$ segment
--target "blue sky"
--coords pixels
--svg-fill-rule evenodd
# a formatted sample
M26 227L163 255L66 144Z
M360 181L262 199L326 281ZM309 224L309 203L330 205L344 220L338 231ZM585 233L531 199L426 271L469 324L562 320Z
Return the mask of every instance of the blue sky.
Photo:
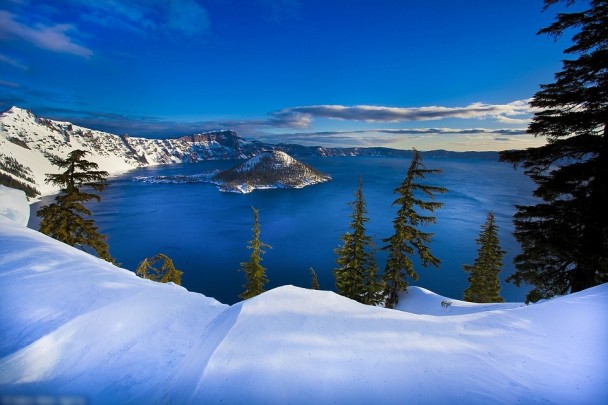
M75 122L83 126L136 136L172 137L215 129L235 129L242 137L266 141L335 146L386 146L402 148L469 150L499 150L537 145L543 141L524 134L531 113L527 100L559 70L567 38L556 42L535 32L549 24L560 5L543 12L543 0L184 0L56 0L52 1L0 0L0 110L15 105L31 109L38 115Z

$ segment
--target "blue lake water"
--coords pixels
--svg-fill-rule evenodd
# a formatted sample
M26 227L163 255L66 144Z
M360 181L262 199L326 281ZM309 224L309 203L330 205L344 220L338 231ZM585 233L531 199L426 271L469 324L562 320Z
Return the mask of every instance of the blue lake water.
M251 239L252 206L259 209L262 241L273 247L262 257L269 281L267 289L286 284L309 287L311 266L317 272L321 288L334 290L335 249L339 244L339 237L349 230L351 208L347 204L353 200L360 174L363 179L363 189L368 211L367 231L379 248L384 245L381 239L392 235L392 223L396 210L392 203L396 197L393 191L403 180L411 160L400 158L341 157L337 158L305 158L299 159L334 177L331 182L300 189L259 190L246 195L220 192L212 184L152 184L131 181L134 176L187 175L235 166L236 161L212 161L138 169L111 179L110 186L102 193L102 202L90 205L101 232L107 235L111 253L123 267L134 270L140 261L161 252L172 258L177 268L183 271L183 286L230 304L238 301L245 278L238 265L248 259L247 241ZM483 159L425 158L426 167L443 169L443 174L427 177L425 183L446 187L449 191L437 198L445 205L435 213L437 224L427 227L435 234L430 250L442 261L439 269L415 267L421 277L415 284L459 300L467 284L468 274L462 270L462 264L472 264L478 251L475 242L488 211L493 211L500 230L501 247L507 252L501 274L502 296L508 301L523 301L528 290L503 282L514 270L512 259L521 250L513 235L512 215L515 211L514 204L532 204L533 182L509 165ZM378 249L377 258L380 271L384 268L386 253ZM41 204L34 204L30 226L37 229L38 220L33 213ZM46 197L41 203L49 203L53 197Z

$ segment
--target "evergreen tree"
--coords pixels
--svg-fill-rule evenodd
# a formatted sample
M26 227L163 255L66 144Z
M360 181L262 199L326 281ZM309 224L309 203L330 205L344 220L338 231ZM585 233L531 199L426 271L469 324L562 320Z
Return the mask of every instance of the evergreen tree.
M371 246L373 242L371 237L366 235L365 224L368 220L362 188L362 180L360 177L358 189L355 194L356 200L350 204L353 208L350 225L352 233L348 232L340 238L344 242L342 246L336 249L338 268L333 271L336 279L336 286L339 294L365 304L376 305L382 301L381 290L377 275L377 266Z
M390 237L383 240L387 244L383 249L388 251L388 257L383 277L384 285L385 307L394 308L398 302L398 295L400 291L404 291L408 285L407 275L415 281L419 278L414 268L412 260L407 256L417 254L423 267L430 265L437 267L441 261L432 255L428 246L434 234L421 231L418 227L437 222L434 216L419 214L415 208L432 212L441 207L443 203L422 200L420 194L432 199L436 198L434 194L447 192L445 188L418 183L425 175L442 173L440 169L427 169L422 162L422 156L417 150L413 148L413 157L405 178L401 185L394 190L398 197L392 204L399 207L396 217L393 222L394 234Z
M52 163L65 171L57 174L46 174L46 182L60 187L60 192L55 198L55 202L43 207L37 212L37 216L42 218L40 225L40 231L45 234L72 246L78 247L84 250L88 247L95 251L99 257L114 264L114 260L110 255L105 236L99 233L93 219L86 219L85 216L91 216L91 211L83 205L92 200L100 201L101 197L97 194L83 191L83 187L101 193L106 187L105 179L109 174L105 171L99 171L96 163L85 160L86 151L80 150L74 150L64 159L54 156L50 158Z
M244 291L239 297L243 299L247 299L260 294L265 291L264 286L268 281L265 273L266 269L261 264L262 258L260 256L266 252L262 248L270 248L272 247L260 241L260 231L258 210L256 208L252 207L254 218L254 223L252 229L253 233L252 240L249 241L247 247L252 250L250 261L241 263L241 270L245 272L246 282L243 286Z
M311 267L310 269L311 275L311 289L318 290L320 289L320 286L318 280L316 271Z
M142 278L151 280L163 283L172 282L178 285L181 285L181 279L183 272L176 269L172 260L167 256L159 252L155 257L144 259L139 265L136 270L136 275ZM159 262L163 264L159 267L155 266Z
M502 267L502 262L505 252L501 249L498 234L498 227L495 222L494 216L491 211L487 216L486 222L481 227L480 236L475 240L479 247L477 257L472 265L463 265L464 271L472 273L468 276L469 286L464 292L464 300L467 301L481 303L504 302L504 300L500 295L500 285L498 275Z
M528 129L528 133L547 138L547 145L520 151L506 151L501 153L500 160L522 166L525 172L537 185L534 195L543 201L535 205L518 206L514 218L515 236L522 246L522 252L515 258L516 272L506 280L518 284L527 283L534 286L527 297L527 302L577 291L608 281L608 173L608 0L591 0L585 11L558 14L553 24L539 31L557 38L568 30L575 30L571 46L565 50L565 54L578 55L575 59L563 60L562 70L555 75L555 82L543 85L529 104L538 109ZM545 9L558 1L545 0ZM575 1L567 1L568 6Z

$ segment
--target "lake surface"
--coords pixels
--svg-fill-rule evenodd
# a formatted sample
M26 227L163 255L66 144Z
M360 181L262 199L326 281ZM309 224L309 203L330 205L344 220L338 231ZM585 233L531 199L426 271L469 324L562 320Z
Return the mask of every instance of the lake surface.
M379 248L383 246L382 239L392 235L392 223L396 210L391 204L397 196L392 192L403 180L411 159L368 157L315 158L299 159L332 176L333 181L300 189L256 190L250 194L222 193L212 184L154 184L131 181L134 176L188 175L232 167L237 161L212 161L138 169L111 179L110 186L102 193L102 202L90 205L101 232L107 235L111 253L123 267L134 270L141 260L161 252L172 258L176 267L184 272L182 283L187 288L230 304L238 301L245 275L239 270L240 263L248 260L250 252L246 247L251 238L253 217L251 207L259 209L262 241L272 246L262 258L269 280L267 289L286 284L310 287L310 267L315 268L322 289L334 290L335 249L340 243L339 237L349 230L351 207L347 204L352 201L361 174L369 221L366 228ZM442 168L443 174L426 177L425 183L446 187L449 191L436 199L445 205L435 213L438 223L426 228L435 234L431 246L432 253L442 261L439 269L415 267L421 277L415 284L452 298L461 299L469 275L462 270L462 264L472 264L477 254L476 239L489 211L494 211L502 247L506 252L501 278L502 296L508 301L523 301L528 290L503 281L515 271L511 260L521 250L513 235L512 215L515 211L514 204L533 204L533 183L519 171L515 171L510 165L484 159L427 158L423 159L428 168ZM34 212L42 205L51 202L53 197L47 197L33 206L29 227L37 229L39 221ZM384 269L386 253L379 250L376 255L380 271Z

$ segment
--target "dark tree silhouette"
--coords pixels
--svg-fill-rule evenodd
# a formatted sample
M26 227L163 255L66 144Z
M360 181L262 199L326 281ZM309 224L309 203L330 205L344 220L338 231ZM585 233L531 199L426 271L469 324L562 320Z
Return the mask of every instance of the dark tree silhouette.
M528 301L579 291L608 281L608 133L608 2L604 0L592 0L585 11L558 14L553 24L538 32L559 38L566 30L574 30L573 43L564 53L578 57L563 61L562 70L555 75L555 82L543 85L529 104L538 109L528 129L528 133L547 138L547 145L520 151L506 151L501 153L500 160L522 167L526 173L537 185L534 195L543 201L535 205L518 206L514 219L516 239L521 243L522 251L514 260L517 271L507 279L518 285L528 283L534 287L527 296ZM545 0L545 9L558 1ZM570 5L575 1L566 1Z

